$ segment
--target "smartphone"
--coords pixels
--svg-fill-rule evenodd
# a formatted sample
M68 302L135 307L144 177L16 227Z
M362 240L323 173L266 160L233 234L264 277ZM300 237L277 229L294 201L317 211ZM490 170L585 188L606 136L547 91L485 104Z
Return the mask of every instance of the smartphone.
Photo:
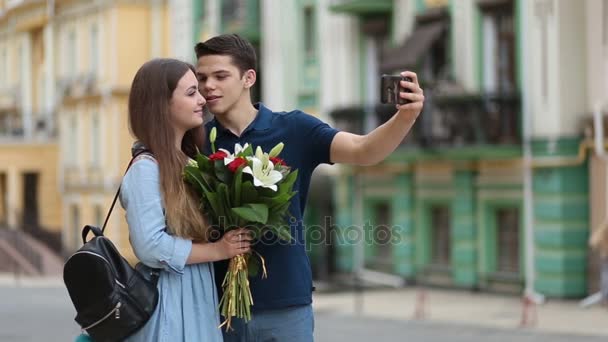
M406 99L401 98L399 95L400 92L411 92L411 90L403 87L400 85L400 81L412 82L412 78L396 75L385 75L387 74L381 76L380 91L381 91L380 96L381 103L386 104L397 104L401 105L411 103L411 101Z

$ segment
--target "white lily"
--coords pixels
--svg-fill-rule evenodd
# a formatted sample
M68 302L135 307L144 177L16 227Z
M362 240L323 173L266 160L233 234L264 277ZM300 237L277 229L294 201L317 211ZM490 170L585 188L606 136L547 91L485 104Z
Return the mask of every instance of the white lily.
M263 152L260 146L259 145L256 149L255 154L255 158L259 159L262 163L262 167L264 168L268 167L268 163L270 162L269 158L269 154Z
M276 192L278 188L276 184L278 182L284 177L279 171L274 170L274 166L272 162L268 161L268 163L265 168L261 159L256 158L252 158L252 167L248 166L243 169L243 173L252 174L254 182L254 186L259 187L263 187L268 188Z
M188 162L188 166L198 167L198 164L196 160L189 158Z
M284 147L284 143L281 142L274 147L273 147L269 153L269 156L272 157L277 157L282 151Z
M227 155L224 159L224 164L227 165L234 161L238 155L240 153L249 147L249 144L247 143L246 142L244 146L242 146L238 143L235 144L234 152L233 154L228 151L229 150L224 149L220 149L218 150L223 152Z

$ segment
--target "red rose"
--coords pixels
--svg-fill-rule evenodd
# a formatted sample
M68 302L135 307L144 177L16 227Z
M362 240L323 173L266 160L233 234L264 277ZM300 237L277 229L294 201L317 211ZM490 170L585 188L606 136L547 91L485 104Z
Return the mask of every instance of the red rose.
M227 165L228 169L232 172L234 173L235 172L241 167L247 164L247 162L245 158L241 157L235 159Z
M213 161L218 160L222 160L226 158L227 156L227 154L226 153L222 151L217 151L219 152L214 153L209 156L209 159Z
M284 160L278 157L270 157L269 159L275 166L279 165L283 166L286 166L286 164Z

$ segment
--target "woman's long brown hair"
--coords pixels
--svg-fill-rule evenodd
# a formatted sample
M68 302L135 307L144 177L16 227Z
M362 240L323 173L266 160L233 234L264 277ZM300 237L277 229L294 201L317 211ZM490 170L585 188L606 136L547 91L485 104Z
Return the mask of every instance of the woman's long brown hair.
M208 241L208 226L199 208L200 201L198 197L183 180L183 170L188 161L188 157L194 157L198 148L205 139L204 125L187 132L183 139L181 151L177 151L175 147L175 133L170 122L170 102L174 91L180 79L189 71L195 72L194 67L187 63L173 59L154 59L144 64L135 75L130 92L128 105L129 117L129 123L132 134L152 152L158 162L160 173L160 187L163 199L168 230L177 236L190 239L204 241Z

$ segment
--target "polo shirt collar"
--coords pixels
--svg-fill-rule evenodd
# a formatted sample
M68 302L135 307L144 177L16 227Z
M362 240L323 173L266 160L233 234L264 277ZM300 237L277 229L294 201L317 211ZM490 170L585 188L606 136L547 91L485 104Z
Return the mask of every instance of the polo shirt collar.
M271 128L272 114L271 110L266 107L260 102L253 105L258 111L258 112L255 118L250 124L243 132L241 136L250 131L262 131L267 130ZM215 117L211 122L211 126L217 128L218 134L233 134L227 128L223 127L219 121Z

